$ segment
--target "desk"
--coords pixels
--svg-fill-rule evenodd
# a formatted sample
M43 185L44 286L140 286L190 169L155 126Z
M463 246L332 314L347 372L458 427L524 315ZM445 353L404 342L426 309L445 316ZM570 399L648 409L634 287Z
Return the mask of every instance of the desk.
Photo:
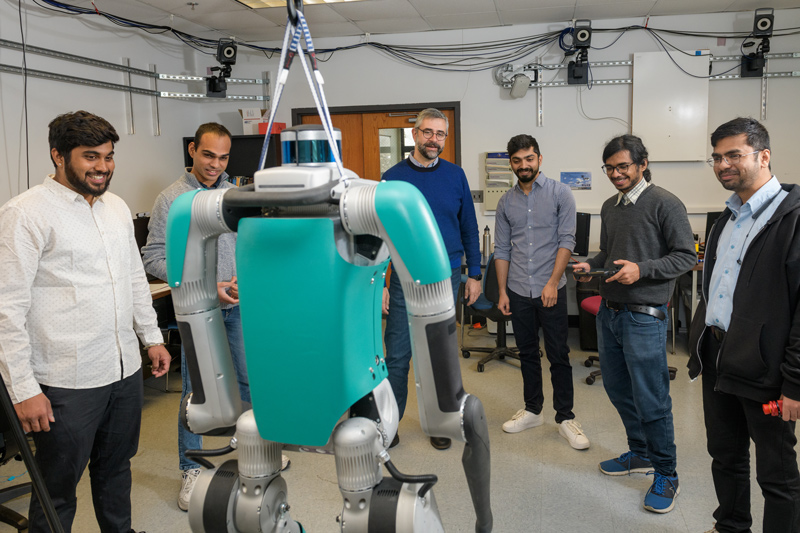
M159 280L154 280L149 283L152 300L156 300L162 298L169 295L171 291L167 283L163 282Z

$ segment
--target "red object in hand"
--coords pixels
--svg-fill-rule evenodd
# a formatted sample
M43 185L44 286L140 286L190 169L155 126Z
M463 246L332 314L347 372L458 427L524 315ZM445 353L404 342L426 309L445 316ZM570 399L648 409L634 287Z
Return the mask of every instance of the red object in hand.
M782 406L782 400L775 401L771 401L762 405L762 409L765 415L781 416Z

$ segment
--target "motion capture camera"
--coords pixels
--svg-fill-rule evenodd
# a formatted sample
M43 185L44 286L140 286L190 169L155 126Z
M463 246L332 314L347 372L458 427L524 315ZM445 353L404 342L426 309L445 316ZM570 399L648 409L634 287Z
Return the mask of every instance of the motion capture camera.
M575 48L589 48L591 44L592 30L591 25L591 21L586 19L581 19L574 22L573 44Z
M773 33L774 21L774 10L771 8L760 8L755 10L753 33L753 37L771 37Z
M233 65L236 63L237 53L237 47L234 41L230 39L221 39L218 44L216 59L221 65Z

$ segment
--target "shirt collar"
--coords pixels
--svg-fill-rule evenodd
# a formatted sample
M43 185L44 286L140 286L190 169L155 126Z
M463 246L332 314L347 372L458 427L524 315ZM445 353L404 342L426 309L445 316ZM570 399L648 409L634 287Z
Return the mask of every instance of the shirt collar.
M643 177L632 189L625 193L621 192L618 192L618 197L615 205L621 204L626 205L630 203L635 204L638 199L644 190L649 186L649 182Z
M207 186L199 181L195 175L191 171L191 167L185 167L185 174L187 179L190 183L197 188L210 189L214 189L218 188L220 184L224 181L228 179L228 174L223 171L218 178L215 183L210 186Z
M74 202L80 200L88 203L83 195L56 181L54 174L48 174L45 179L43 185L55 194L62 197L66 200ZM104 203L104 194L95 198L95 201L100 201Z
M426 165L424 165L418 161L413 157L413 151L408 157L409 161L414 165L421 168L429 168L434 166L438 163L439 157L437 156L435 160L433 160L430 164Z
M733 219L742 216L743 212L748 205L749 207L749 214L756 212L767 202L775 196L781 190L781 186L776 176L773 175L769 181L756 191L746 203L742 206L741 199L735 192L726 200L726 206L730 209L733 214Z

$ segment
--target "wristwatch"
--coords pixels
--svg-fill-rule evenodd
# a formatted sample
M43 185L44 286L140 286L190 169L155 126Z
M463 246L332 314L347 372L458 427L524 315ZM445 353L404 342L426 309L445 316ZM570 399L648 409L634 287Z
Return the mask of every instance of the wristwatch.
M469 276L469 278L477 281L481 281L483 276L481 275L483 274L479 274L475 275Z

